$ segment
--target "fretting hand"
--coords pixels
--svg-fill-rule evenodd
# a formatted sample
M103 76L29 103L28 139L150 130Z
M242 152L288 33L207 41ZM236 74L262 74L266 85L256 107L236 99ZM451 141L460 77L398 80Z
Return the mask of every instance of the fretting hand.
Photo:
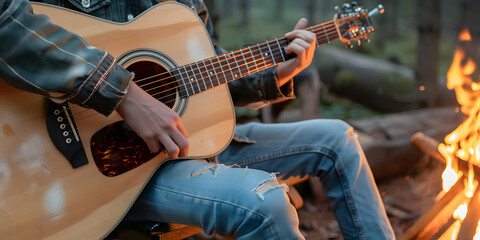
M279 87L283 85L300 72L311 64L314 55L316 44L316 35L312 32L304 30L307 26L308 22L306 18L301 18L295 26L294 30L286 34L285 36L290 42L286 49L286 54L294 53L296 57L288 60L278 65L277 70L277 75Z

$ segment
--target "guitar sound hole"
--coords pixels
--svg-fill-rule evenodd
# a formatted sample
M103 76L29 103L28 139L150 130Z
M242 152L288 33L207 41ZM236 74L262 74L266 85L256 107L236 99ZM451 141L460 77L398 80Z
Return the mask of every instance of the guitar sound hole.
M158 64L148 61L140 61L142 62L137 62L130 65L126 69L135 73L135 77L133 81L144 90L152 96L163 103L172 108L175 102L177 95L177 89L178 87L174 77L164 68Z
M94 161L100 172L106 176L111 177L117 176L136 168L155 157L158 153L152 153L145 142L132 130L122 121L108 125L94 134L91 139L90 145ZM166 69L156 63L147 61L133 63L126 68L135 73L134 82L152 96L165 104L172 109L177 98L177 85L174 79ZM163 145L160 152L164 150Z

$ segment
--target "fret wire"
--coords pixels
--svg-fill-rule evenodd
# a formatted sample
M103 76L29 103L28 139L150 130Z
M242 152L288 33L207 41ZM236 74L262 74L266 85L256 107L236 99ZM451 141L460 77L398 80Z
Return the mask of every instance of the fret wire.
M205 82L206 81L205 77L204 77L202 72L200 72L200 75L204 84L205 88L205 89L209 89L208 88ZM206 72L207 75L211 83L212 83L210 76L208 74L208 70L206 68L205 64L204 64ZM201 71L201 69L197 61L196 65L197 65L199 71ZM213 88L213 84L211 84L212 86Z
M278 43L277 39L276 39L269 41L272 52L273 57L274 55L275 63L277 64L283 62L284 62L283 54L281 48L276 44Z
M233 73L232 69L228 60L226 56L227 55L229 54L225 54L224 56L226 57L224 57L226 61L230 71L232 75L231 74L232 78L232 79L236 79L236 74Z
M204 77L198 64L198 62L195 62L196 66L198 67L196 68L199 73L200 77L200 80L197 80L203 82L203 84L205 88L204 90L207 89L208 89L208 88L205 82L205 77Z
M177 80L175 83L180 83L180 85L177 85L180 90L179 89L180 93L180 96L183 97L188 96L190 95L188 91L187 85L185 84L183 80L181 82ZM177 79L176 77L175 79ZM181 74L180 75L181 77Z
M191 88L193 92L193 94L195 94L195 90L193 84L193 78L190 78L189 74L188 76L188 71L186 70L186 66L184 66L185 72L185 73L187 76L187 80L189 81Z
M265 58L263 56L262 50L261 49L258 43L257 42L257 46L260 52L260 56L262 57L265 67L267 64Z
M191 95L188 93L188 88L185 86L187 86L184 80L182 73L181 73L179 68L178 71L180 74L179 74L181 78L183 85L183 87L184 85L187 93L187 95Z
M211 59L211 57L209 60L212 66L212 68L214 72L217 79L218 85L221 85L218 75L216 71L216 68L214 64Z
M220 61L218 56L215 58L217 58L217 62L218 62L221 69L222 71L223 76L224 74L225 83L228 82L228 79L222 66L221 61Z
M248 71L248 75L250 75L251 74L249 69L248 64L244 55L242 52L242 51L241 49L241 54L244 60L245 64L245 65Z
M266 42L267 46L270 52L272 59L274 63L275 65L276 63L276 62L273 55L272 51L268 42L267 40Z
M232 53L229 53L234 56L232 58L234 59L240 74L240 76L243 76L243 74L238 63L236 59L236 55ZM235 77L236 79L236 76Z
M285 60L283 52L278 40L278 38L275 38L277 44L283 60L284 62L287 60Z
M234 53L236 54L235 58L238 63L238 65L242 74L240 77L246 76L249 75L250 69L249 71L248 65L249 64L244 61L243 50L244 49L240 49Z
M328 35L326 31L324 25L323 28L325 34L327 38L328 44L330 44L329 36Z
M250 47L249 45L248 48L251 54L252 58L254 61L254 62L257 72L259 71L258 68L258 64L257 66L256 60Z
M199 82L193 69L192 65L190 65L190 69L192 70L192 73L195 79L195 81L199 90L198 92L201 92L202 90L200 86ZM193 81L193 78L192 79Z
M203 65L205 69L205 71L206 71L210 81L212 89L215 85L214 86L213 82L211 78L212 73L213 74L211 70L209 71L206 64L205 65L205 61L202 61Z

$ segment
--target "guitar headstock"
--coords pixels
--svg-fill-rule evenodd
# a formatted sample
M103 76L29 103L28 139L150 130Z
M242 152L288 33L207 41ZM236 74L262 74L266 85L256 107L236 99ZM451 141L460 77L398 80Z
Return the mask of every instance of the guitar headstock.
M378 7L369 12L368 10L361 7L355 2L343 4L341 8L337 6L335 9L337 12L334 17L335 25L340 40L346 44L346 47L351 48L353 47L353 43L360 45L362 39L369 42L368 35L374 34L375 30L371 22L369 17L384 13L384 8L380 3Z

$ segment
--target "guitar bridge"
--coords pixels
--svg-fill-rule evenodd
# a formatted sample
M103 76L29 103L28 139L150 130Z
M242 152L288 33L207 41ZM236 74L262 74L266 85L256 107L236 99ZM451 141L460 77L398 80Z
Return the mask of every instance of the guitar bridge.
M75 169L88 163L88 160L80 138L71 112L67 103L56 103L50 100L49 99L46 117L46 124L49 135L53 143L56 147L66 158Z

